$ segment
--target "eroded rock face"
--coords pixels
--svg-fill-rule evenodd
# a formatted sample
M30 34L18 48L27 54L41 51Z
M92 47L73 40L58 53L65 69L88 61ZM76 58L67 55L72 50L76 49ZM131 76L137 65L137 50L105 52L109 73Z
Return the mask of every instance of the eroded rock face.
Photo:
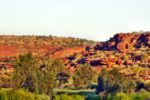
M141 47L146 46L150 47L150 33L146 33L142 34L138 33L132 34L134 33L121 33L117 34L112 38L108 41L104 43L100 43L95 46L95 50L117 50L122 52L131 51L135 48L143 48Z
M51 58L55 59L68 57L76 53L80 53L84 51L85 51L85 47L73 47L71 48L65 48L61 50L59 50L56 52L54 52L51 56L50 54L50 58Z
M115 42L115 46L118 51L122 51L131 50L133 48L137 41L140 36L140 34L134 35L136 34L132 34L126 33L128 34L118 34L114 36L115 40L114 38L115 41L112 42Z
M79 64L88 64L99 72L104 68L106 68L109 70L110 70L114 67L119 68L120 71L127 77L131 77L134 79L136 79L136 75L134 71L134 68L142 68L142 69L146 68L150 68L150 57L149 53L150 49L150 33L142 33L144 34L136 33L119 33L121 34L117 34L112 38L109 41L103 42L98 43L96 46L92 47L85 47L85 51L78 53L71 55L73 56L68 57L68 62L64 63L69 66L68 68L72 73L76 69ZM140 75L138 79L143 80L150 80L150 74L147 73L148 72L147 69L139 73L145 73L147 74L144 74ZM77 54L81 56L76 58Z
M146 34L142 34L138 39L137 44L136 42L136 47L140 47L139 48L143 46L147 46L150 47L150 33Z

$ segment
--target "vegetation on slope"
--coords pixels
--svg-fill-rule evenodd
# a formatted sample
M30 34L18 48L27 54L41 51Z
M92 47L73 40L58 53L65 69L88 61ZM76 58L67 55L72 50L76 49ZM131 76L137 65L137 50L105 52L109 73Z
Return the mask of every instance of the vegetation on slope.
M71 44L66 50L67 44L63 45L63 41L61 44L61 40L68 41L61 38L60 41L51 37L39 37L39 38L32 36L18 37L14 36L14 41L11 36L9 38L12 42L5 45L10 46L15 47L16 49L15 45L20 45L25 46L26 49L23 49L19 46L18 49L26 50L29 51L27 49L33 50L31 53L25 53L22 55L10 58L5 57L1 59L0 74L0 88L10 88L9 92L10 91L18 91L22 94L17 95L17 98L23 94L28 95L21 97L25 99L29 97L32 100L34 100L36 95L40 96L44 94L50 99L63 100L67 99L76 100L76 99L81 100L85 99L90 100L102 99L115 100L131 100L138 99L143 100L149 98L150 84L149 85L150 77L150 70L149 63L150 59L149 44L149 33L147 34L121 34L115 35L115 37L105 43L101 43L95 46L87 46L86 48L82 45L77 43L76 45L83 46L84 50L76 49L83 52L72 52L70 48ZM1 89L0 96L2 94L2 98L9 99L9 95ZM28 39L26 43L23 39L19 44L19 38L30 39L32 40L30 42ZM40 48L44 49L41 54L41 49L36 50L37 56L34 51L33 48ZM43 59L38 59L40 54L47 56ZM49 42L54 40L57 44L52 45ZM127 44L129 43L132 42L131 49ZM80 91L80 89L84 89L86 91ZM93 92L95 88L97 92ZM55 55L50 57L50 54ZM15 97L15 94L10 95ZM44 50L45 46L47 51ZM35 41L41 41L37 43ZM71 92L75 90L77 92ZM73 41L75 40L71 40L70 43ZM59 91L56 92L57 88ZM8 95L4 97L3 95ZM48 39L52 38L52 40ZM53 48L56 47L56 49Z

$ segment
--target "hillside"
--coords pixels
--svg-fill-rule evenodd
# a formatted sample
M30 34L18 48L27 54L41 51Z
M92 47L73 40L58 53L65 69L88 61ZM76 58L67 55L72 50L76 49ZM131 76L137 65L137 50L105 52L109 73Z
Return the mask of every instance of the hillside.
M34 55L43 56L47 54L50 54L65 48L70 47L68 48L77 47L83 47L91 44L95 42L91 41L89 41L84 39L72 38L61 37L49 36L6 36L8 35L4 36L1 35L0 38L0 49L1 49L0 53L0 57L13 57L23 53L32 52Z
M46 36L17 36L1 35L0 38L0 76L0 86L1 86L3 82L7 81L10 77L9 77L12 73L14 69L13 67L13 63L17 57L21 54L25 54L30 52L39 60L43 61L49 58L54 58L52 59L60 58L64 58L71 55L75 53L79 53L85 50L84 48L89 45L93 45L93 43L95 44L96 42L83 39L73 38L69 37L69 38L64 37ZM8 80L8 85L10 82Z
M126 33L120 33L113 36L110 40L105 42L101 42L94 46L87 46L85 51L81 53L75 54L71 56L66 58L65 61L66 66L72 71L74 71L79 64L83 64L88 63L99 71L103 68L112 69L110 68L115 67L119 68L122 73L129 77L131 76L133 79L138 80L149 81L150 79L150 33ZM137 76L138 74L138 78Z
M85 64L85 63L89 64L99 72L100 72L102 68L112 69L110 68L115 67L121 69L119 70L127 76L130 76L135 79L140 79L144 81L149 81L150 79L150 33L146 32L148 33L120 33L115 35L109 40L105 42L99 42L99 43L82 39L70 38L59 37L55 37L49 36L50 37L40 36L0 36L0 74L2 75L8 72L8 73L13 71L13 68L12 63L16 58L18 55L30 52L39 59L41 60L49 58L62 60L67 68L72 72L77 68L79 64Z

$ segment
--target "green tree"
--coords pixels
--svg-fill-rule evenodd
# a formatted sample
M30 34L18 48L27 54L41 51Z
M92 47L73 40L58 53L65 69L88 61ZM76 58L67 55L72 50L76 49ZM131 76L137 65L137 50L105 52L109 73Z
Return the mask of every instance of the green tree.
M37 80L36 77L37 66L36 68L37 63L35 59L33 57L31 53L28 53L24 55L20 55L16 60L14 63L14 67L13 78L13 83L15 86L15 88L24 88L32 92L35 90Z
M105 68L103 68L98 78L98 85L96 89L96 94L100 94L98 93L103 92L107 90L106 83L107 85L107 81L109 77L108 72Z
M79 88L80 85L90 85L92 82L94 76L94 72L91 66L87 64L82 64L77 67L79 68L76 68L73 78L73 83L76 88Z
M117 68L112 68L114 69L110 70L103 69L98 79L98 86L96 91L98 95L100 92L104 92L108 93L111 92L109 93L116 92L129 92L133 90L134 88L135 90L135 82L131 80L132 79L125 77L122 73L121 74Z
M50 96L50 100L54 99L53 98L53 89L58 86L57 77L58 74L64 71L64 66L62 62L58 60L50 60L50 59L46 61L44 67L43 66L39 72L38 70L38 81L39 79L38 84L39 90L40 90L45 93L49 95Z

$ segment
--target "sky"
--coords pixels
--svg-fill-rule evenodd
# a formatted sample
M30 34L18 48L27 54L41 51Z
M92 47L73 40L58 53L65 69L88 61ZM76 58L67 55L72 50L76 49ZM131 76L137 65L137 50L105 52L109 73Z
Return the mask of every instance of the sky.
M103 41L107 40L115 34L118 33L123 32L142 31L140 30L146 31L150 31L150 0L0 0L0 34L5 35L52 35L56 36L75 37L88 39L90 40Z

